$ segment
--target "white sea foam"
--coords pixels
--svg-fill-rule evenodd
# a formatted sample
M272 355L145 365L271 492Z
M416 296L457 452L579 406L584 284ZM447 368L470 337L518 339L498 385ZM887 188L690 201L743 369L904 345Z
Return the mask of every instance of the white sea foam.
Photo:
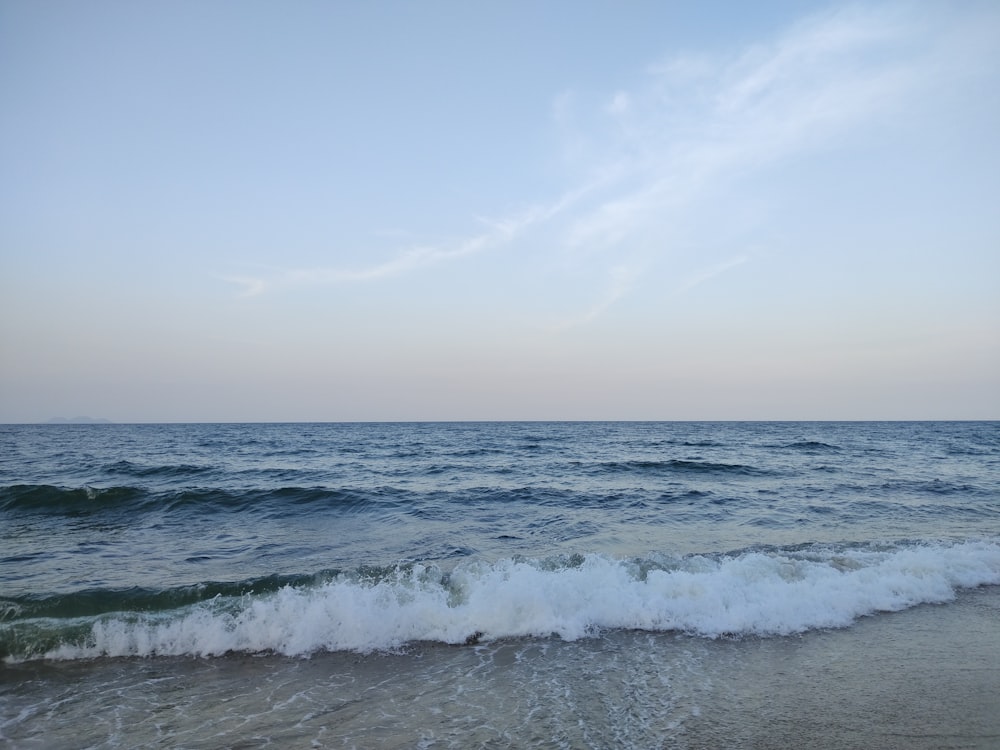
M857 549L761 552L670 560L650 558L626 561L593 554L570 562L504 560L462 564L447 575L435 567L416 566L372 582L345 577L315 587L286 587L272 594L217 599L165 614L110 614L95 621L85 643L64 643L46 654L47 658L144 655L219 655L232 651L303 655L322 650L387 651L417 640L459 644L468 640L557 635L570 641L611 629L674 630L707 637L727 635L787 635L812 629L846 627L861 616L952 600L958 589L1000 583L1000 541L905 546L883 551Z

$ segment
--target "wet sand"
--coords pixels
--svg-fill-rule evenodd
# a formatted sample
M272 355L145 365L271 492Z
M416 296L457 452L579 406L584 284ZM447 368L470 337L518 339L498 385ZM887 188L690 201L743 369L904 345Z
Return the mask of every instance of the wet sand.
M961 594L957 602L946 605L926 605L897 613L864 618L850 629L813 633L797 638L759 640L753 644L719 644L719 672L726 675L706 697L700 718L687 724L685 735L690 747L775 748L883 749L1000 748L1000 587L987 587Z

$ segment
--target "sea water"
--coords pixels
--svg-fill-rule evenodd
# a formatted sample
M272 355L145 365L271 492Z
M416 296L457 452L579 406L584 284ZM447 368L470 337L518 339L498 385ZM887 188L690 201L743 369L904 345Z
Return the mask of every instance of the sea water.
M2 426L0 438L0 740L14 747L568 747L860 747L998 747L1000 739L1000 422L926 423L519 423Z

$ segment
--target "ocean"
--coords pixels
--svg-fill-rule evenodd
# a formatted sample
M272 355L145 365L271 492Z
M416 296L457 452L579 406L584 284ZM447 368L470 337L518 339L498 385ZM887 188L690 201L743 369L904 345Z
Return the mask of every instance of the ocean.
M1000 422L704 423L498 423L0 425L0 743L11 748L689 748L1000 748Z

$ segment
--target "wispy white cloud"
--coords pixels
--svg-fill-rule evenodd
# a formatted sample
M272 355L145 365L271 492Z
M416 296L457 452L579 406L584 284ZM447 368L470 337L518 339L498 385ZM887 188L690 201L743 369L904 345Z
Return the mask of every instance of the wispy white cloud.
M509 227L496 226L491 231L455 243L432 246L418 246L409 248L382 262L373 265L356 268L322 267L274 270L254 276L242 275L225 275L222 280L242 287L241 296L250 297L274 290L297 286L326 285L371 281L407 272L420 267L459 258L479 252L499 242L513 230Z
M930 86L942 85L942 60L952 57L960 38L930 12L914 12L911 5L845 6L807 18L772 40L728 55L681 55L650 64L639 84L609 92L588 112L571 90L554 96L551 115L564 137L562 156L573 161L573 173L585 176L556 198L499 218L479 218L483 231L455 241L404 248L385 260L359 268L327 267L291 269L273 273L228 277L246 296L298 285L372 282L532 240L535 232L546 229L547 247L591 265L609 281L586 310L571 318L574 325L594 320L633 289L639 268L647 267L650 254L670 254L685 245L686 267L698 266L698 251L676 240L686 224L732 181L808 150L835 144L915 100ZM749 260L747 254L712 263L708 256L702 270L680 281L680 290L691 289Z
M732 269L745 263L750 259L746 256L738 256L700 269L684 278L679 291L686 291L704 283L714 278L723 274Z
M265 291L267 284L263 278L257 277L237 276L230 275L221 277L222 281L242 288L239 296L246 297L250 297L258 295Z
M606 108L607 112L612 115L622 115L629 111L630 105L630 95L624 91L617 91Z
M935 67L934 48L926 28L891 11L854 9L827 13L804 21L773 42L755 46L736 55L714 59L703 56L678 57L650 66L648 80L633 93L618 92L607 109L620 116L627 101L630 117L625 139L603 156L628 177L602 201L575 215L567 231L567 241L576 246L602 245L613 248L656 227L665 229L683 220L685 212L731 178L817 146L823 146L855 128L893 110L922 86Z
M554 331L562 331L589 323L603 314L620 299L626 295L640 275L642 270L640 266L617 265L609 269L604 288L599 297L586 309L581 313L564 319L550 327Z
M487 230L477 235L451 242L410 247L382 262L357 268L325 267L273 270L256 276L240 275L222 276L223 281L242 287L241 296L255 296L271 290L305 285L329 285L372 281L405 273L420 268L458 259L509 244L534 226L550 221L608 181L610 175L598 173L591 180L568 191L549 203L536 205L517 213L498 219L475 217Z

